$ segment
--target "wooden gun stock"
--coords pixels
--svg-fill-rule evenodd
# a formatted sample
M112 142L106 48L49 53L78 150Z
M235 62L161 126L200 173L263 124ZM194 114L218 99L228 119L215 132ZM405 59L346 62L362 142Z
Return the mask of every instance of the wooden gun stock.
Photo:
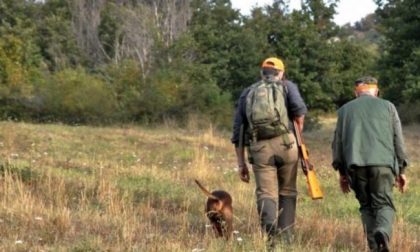
M313 165L309 162L308 152L304 143L303 144L303 140L300 129L296 122L294 121L293 123L296 137L297 141L299 155L301 163L302 169L306 177L308 189L310 197L314 200L317 199L321 199L323 198L323 194L321 190L320 185L316 176Z

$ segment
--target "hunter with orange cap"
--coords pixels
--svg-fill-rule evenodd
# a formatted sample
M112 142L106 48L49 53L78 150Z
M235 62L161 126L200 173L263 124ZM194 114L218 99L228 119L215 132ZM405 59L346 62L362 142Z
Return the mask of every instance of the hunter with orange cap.
M392 194L392 189L395 183L402 193L406 190L407 180L404 174L407 163L407 159L404 144L401 125L396 108L391 102L378 97L379 90L377 80L372 77L362 77L355 82L355 94L357 98L343 105L337 112L338 118L332 147L333 153L333 161L332 165L340 174L339 184L343 193L348 193L352 188L359 203L362 222L367 238L369 248L373 251L389 251L389 242L391 237L395 211Z
M249 182L250 176L247 163L245 159L245 145L248 150L248 160L252 167L255 178L256 187L257 210L260 217L260 222L262 229L268 236L269 246L274 247L277 237L281 237L284 242L291 242L295 220L296 201L297 193L296 185L297 175L298 153L296 141L293 131L292 119L298 122L298 127L303 130L304 117L307 112L307 108L300 94L296 84L284 78L285 66L280 58L270 57L263 61L261 67L261 80L245 89L242 93L238 101L234 119L232 142L235 146L240 178L243 182Z

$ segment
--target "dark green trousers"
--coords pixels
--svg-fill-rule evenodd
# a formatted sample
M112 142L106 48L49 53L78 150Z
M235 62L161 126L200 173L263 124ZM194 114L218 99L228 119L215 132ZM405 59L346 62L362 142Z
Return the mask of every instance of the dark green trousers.
M387 235L389 239L391 238L393 221L395 217L395 208L393 203L392 190L394 184L395 178L391 168L387 167L371 166L367 166L365 167L354 167L350 170L350 174L352 181L352 187L360 204L360 213L370 249L375 250L377 247L373 234L378 231L379 231Z

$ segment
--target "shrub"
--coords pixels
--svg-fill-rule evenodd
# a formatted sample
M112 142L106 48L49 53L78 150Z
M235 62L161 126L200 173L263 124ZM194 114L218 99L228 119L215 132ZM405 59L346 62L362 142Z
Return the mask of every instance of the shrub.
M139 101L143 93L143 75L142 70L139 64L132 60L125 60L118 64L107 64L101 71L103 77L110 87L115 98L117 109L117 119L121 121L135 121L137 116L145 109L140 106Z
M399 105L397 108L401 122L404 124L420 123L420 101L417 101L413 102L407 102Z
M116 106L116 102L110 87L106 85L103 81L98 78L88 74L81 68L75 69L67 69L56 73L52 76L51 80L46 83L46 85L40 88L40 95L43 99L43 115L48 118L70 123L84 123L109 122L113 120L115 116Z

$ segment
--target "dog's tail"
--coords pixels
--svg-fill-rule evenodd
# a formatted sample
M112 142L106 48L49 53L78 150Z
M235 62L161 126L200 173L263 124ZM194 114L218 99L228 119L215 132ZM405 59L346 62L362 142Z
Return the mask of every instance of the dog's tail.
M208 191L198 180L194 179L194 180L198 186L204 193L207 197L215 200L221 200L219 199Z

